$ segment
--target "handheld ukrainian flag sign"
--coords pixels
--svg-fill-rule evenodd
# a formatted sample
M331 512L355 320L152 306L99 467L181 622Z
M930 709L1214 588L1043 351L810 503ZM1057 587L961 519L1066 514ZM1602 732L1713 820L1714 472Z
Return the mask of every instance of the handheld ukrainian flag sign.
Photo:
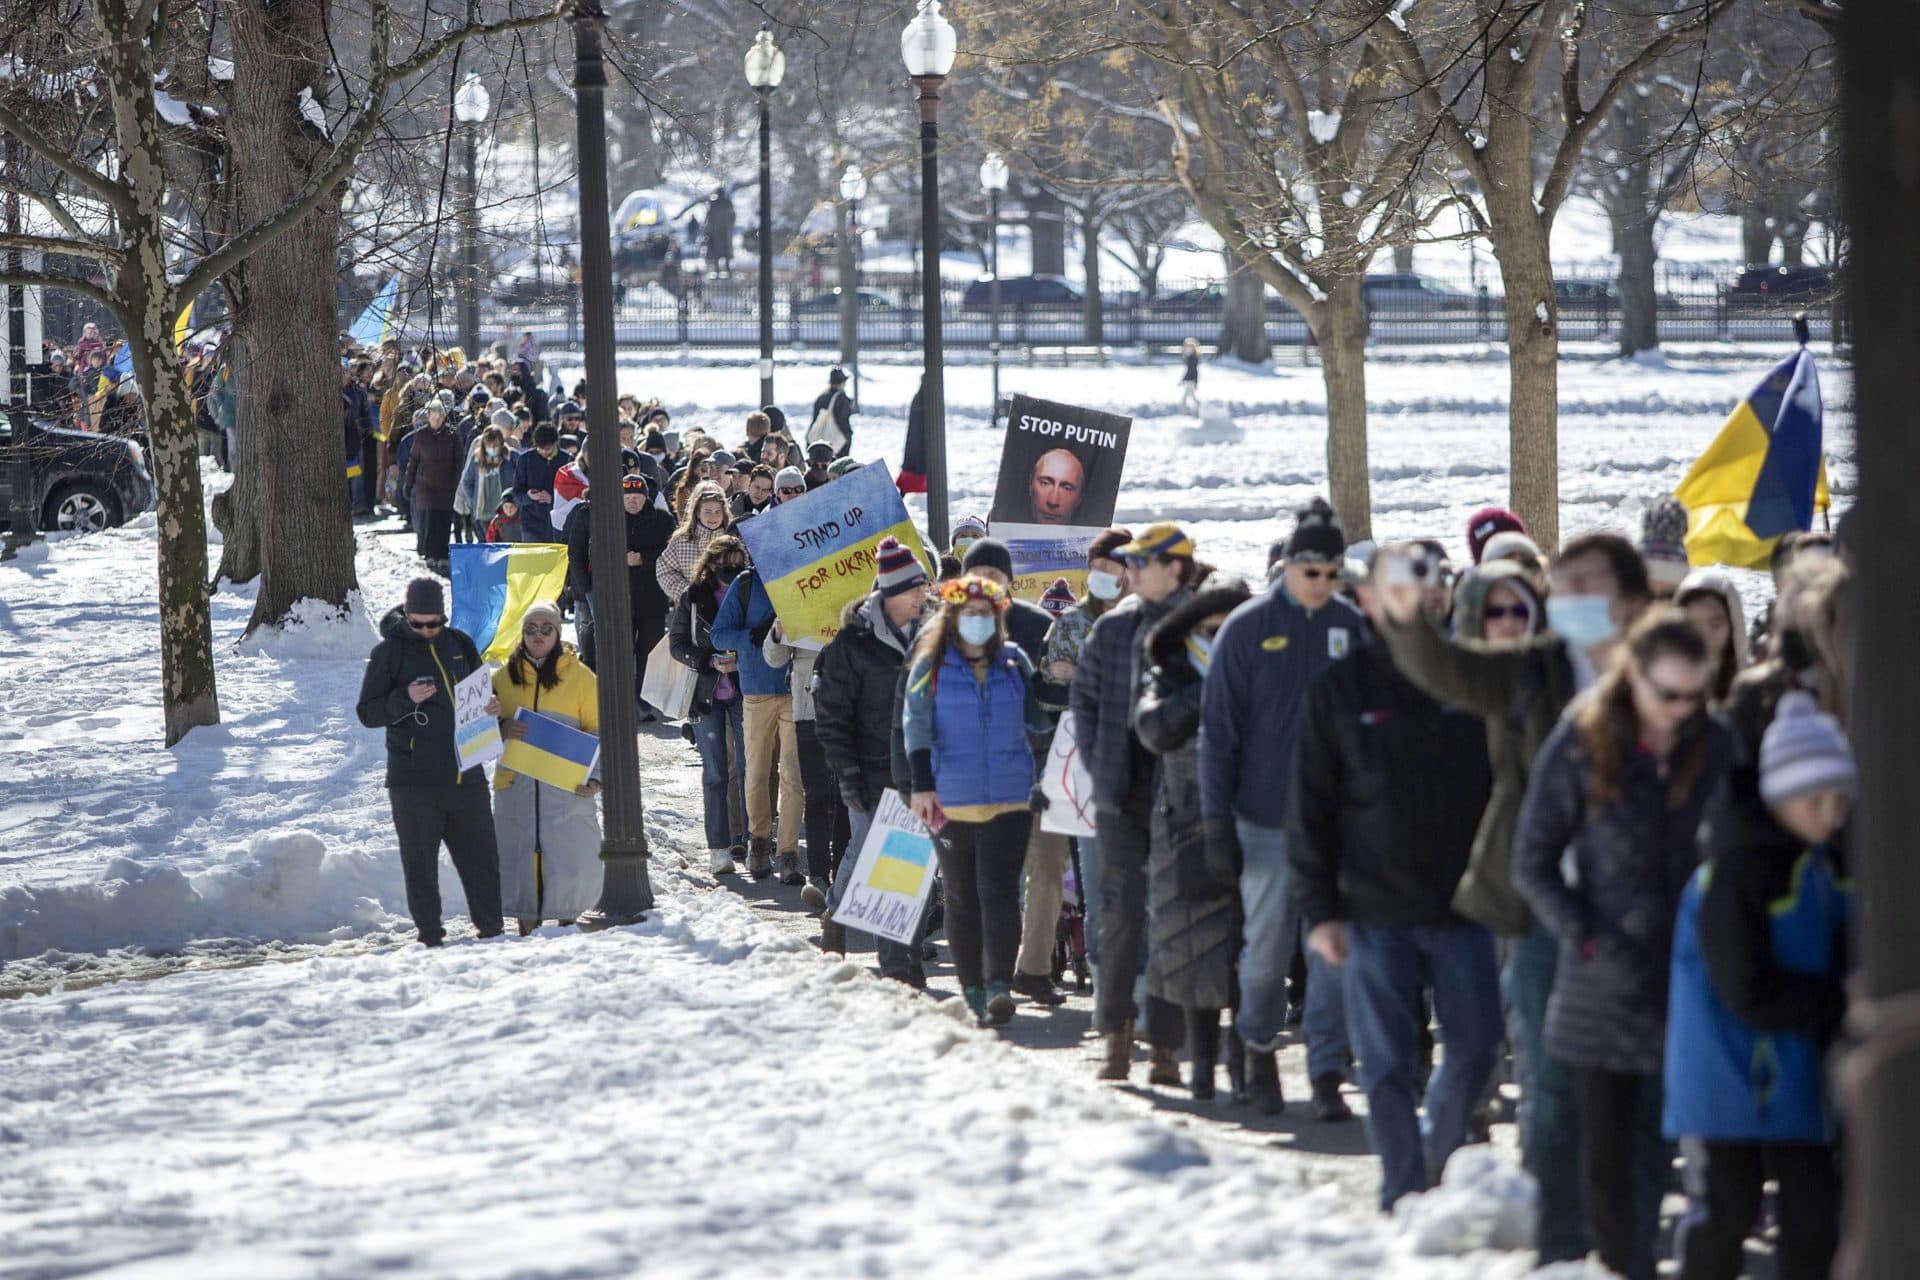
M597 761L599 742L597 737L555 718L522 707L516 710L514 718L528 726L525 737L508 741L500 758L501 767L567 790L579 787L587 781Z
M350 336L357 345L368 348L377 348L391 336L396 326L396 309L398 278L397 273L389 279L356 320L350 331Z
M1735 409L1715 439L1690 469L1674 494L1689 513L1688 552L1692 565L1724 564L1765 570L1776 540L1787 531L1810 529L1814 513L1827 511L1830 501L1822 449L1822 401L1814 358L1804 345L1779 364Z
M921 541L885 463L874 461L800 497L765 510L736 526L790 641L805 647L821 647L838 632L843 607L873 590L878 543L893 536L921 558Z
M487 543L450 546L451 624L469 635L488 662L505 663L518 642L524 613L535 603L557 601L566 583L566 547L555 544L521 544Z

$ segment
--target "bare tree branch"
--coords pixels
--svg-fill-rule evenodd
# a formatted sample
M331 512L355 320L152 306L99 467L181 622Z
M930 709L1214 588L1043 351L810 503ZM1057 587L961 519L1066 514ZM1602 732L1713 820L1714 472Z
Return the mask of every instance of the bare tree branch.
M5 104L0 101L0 131L9 134L77 185L104 202L119 213L132 212L134 198L124 185L86 166L68 154L68 149L59 147Z
M95 241L33 235L0 233L0 251L15 249L29 253L52 253L90 259L116 267L124 260L118 250L100 244Z

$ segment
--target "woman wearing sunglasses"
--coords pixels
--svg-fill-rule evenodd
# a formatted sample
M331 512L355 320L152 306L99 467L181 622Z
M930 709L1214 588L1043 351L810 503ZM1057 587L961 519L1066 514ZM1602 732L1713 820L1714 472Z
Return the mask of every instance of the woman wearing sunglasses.
M599 856L601 833L595 802L602 786L596 777L569 791L501 767L495 768L495 824L498 837L504 914L516 918L523 937L545 919L568 925L595 904L603 884ZM561 615L557 605L543 601L527 609L522 624L522 638L506 665L492 676L505 739L524 738L527 725L512 718L523 707L589 733L598 734L597 678L560 637Z
M1524 567L1514 561L1485 561L1462 576L1455 589L1454 636L1458 639L1479 641L1489 646L1512 647L1539 633L1545 626L1545 605Z
M1030 659L1007 638L1004 619L1012 597L999 583L976 574L942 584L939 609L915 646L905 687L902 726L912 781L911 808L934 831L946 901L946 929L967 1006L982 1025L1002 1025L1013 1017L1011 983L1021 938L1020 886L1031 820L1028 806L1036 770L1027 734L1048 732L1052 726L1036 692Z
M1624 652L1548 738L1533 769L1513 849L1513 876L1518 889L1560 946L1559 962L1546 1020L1546 1048L1571 1068L1578 1119L1580 1192L1588 1237L1607 1268L1632 1280L1651 1280L1669 1154L1661 1135L1662 1070L1670 956L1677 906L1698 860L1696 836L1711 800L1725 787L1732 735L1705 711L1713 672L1705 644L1682 610L1666 608L1648 612L1629 633Z

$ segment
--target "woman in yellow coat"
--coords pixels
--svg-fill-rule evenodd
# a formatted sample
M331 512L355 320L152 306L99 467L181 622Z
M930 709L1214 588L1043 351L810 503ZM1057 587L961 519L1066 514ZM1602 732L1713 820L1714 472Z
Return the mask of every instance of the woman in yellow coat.
M545 919L568 924L596 904L603 884L599 856L601 834L596 805L601 786L596 776L572 790L547 784L499 765L495 771L495 821L501 869L503 915L517 919L523 936ZM507 664L493 675L493 686L500 703L503 738L525 737L525 726L511 719L522 706L589 733L599 732L596 676L560 638L561 615L556 604L540 602L527 610L522 625L522 639Z

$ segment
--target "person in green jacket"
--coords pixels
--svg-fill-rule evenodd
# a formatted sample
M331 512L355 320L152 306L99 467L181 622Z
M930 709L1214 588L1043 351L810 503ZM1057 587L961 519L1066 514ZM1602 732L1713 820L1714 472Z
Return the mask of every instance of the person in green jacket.
M1433 698L1479 714L1485 720L1494 786L1452 905L1462 914L1512 941L1501 986L1512 1011L1523 1098L1521 1137L1523 1162L1540 1186L1537 1244L1541 1264L1581 1259L1589 1252L1578 1193L1578 1141L1570 1074L1545 1048L1544 1027L1558 959L1558 944L1532 917L1512 878L1512 843L1534 760L1569 703L1611 665L1626 630L1652 601L1647 568L1634 544L1615 533L1590 533L1567 542L1551 565L1547 632L1511 646L1448 639L1423 613L1424 588L1419 583L1383 584L1381 630L1398 669Z
M445 940L438 880L438 852L444 843L458 875L476 931L483 938L503 933L500 869L491 802L483 766L461 769L455 739L454 686L484 666L471 637L448 626L443 586L433 578L415 578L408 586L404 604L390 611L380 625L381 639L368 658L356 710L363 726L385 729L388 754L386 780L402 864L408 907L422 943L433 948ZM487 715L499 715L498 698L489 699Z

